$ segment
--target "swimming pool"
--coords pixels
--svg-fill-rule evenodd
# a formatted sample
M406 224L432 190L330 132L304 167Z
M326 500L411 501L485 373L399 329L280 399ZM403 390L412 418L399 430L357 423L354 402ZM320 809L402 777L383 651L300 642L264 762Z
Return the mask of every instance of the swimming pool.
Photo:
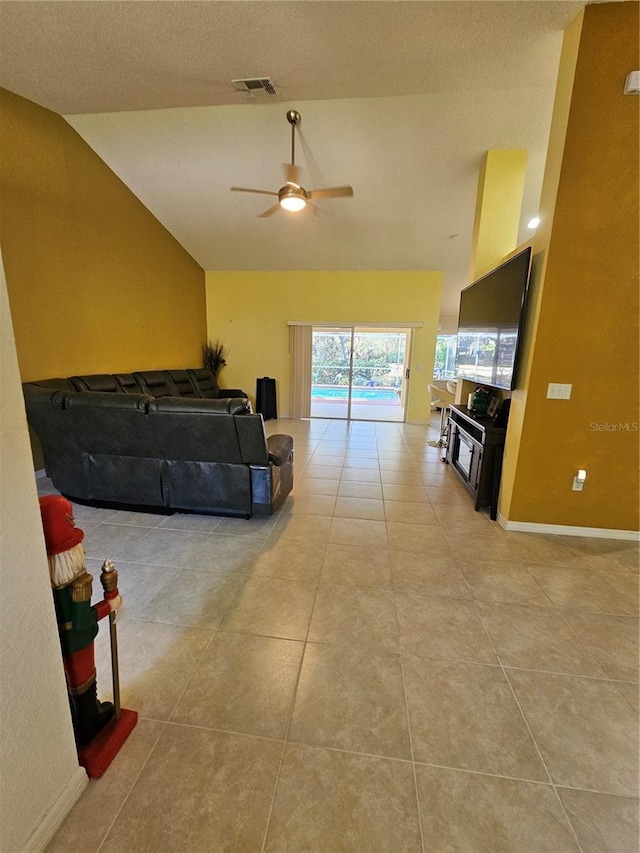
M387 388L376 388L352 387L352 401L366 401L373 402L380 401L399 400L399 391ZM312 399L317 400L327 400L346 401L348 396L348 388L341 386L312 386L311 395Z

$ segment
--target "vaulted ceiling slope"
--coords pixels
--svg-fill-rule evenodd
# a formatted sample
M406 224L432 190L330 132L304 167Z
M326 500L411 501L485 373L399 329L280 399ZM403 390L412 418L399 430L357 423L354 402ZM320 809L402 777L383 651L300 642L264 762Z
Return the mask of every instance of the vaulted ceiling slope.
M535 214L540 193L562 33L585 3L517 0L397 2L294 0L115 2L111 1L0 2L0 84L64 116L205 269L442 269L445 273L444 314L456 312L459 290L466 285L478 171L484 152L491 148L527 148L529 160L522 212L521 239L527 239L526 222ZM283 183L282 164L289 160L290 142L286 111L295 107L302 114L297 158L305 187L352 184L355 198L319 200L319 215L279 213L265 220L257 216L270 203L267 197L229 193L231 184L277 190ZM271 77L278 94L249 96L234 89L231 79L266 75Z

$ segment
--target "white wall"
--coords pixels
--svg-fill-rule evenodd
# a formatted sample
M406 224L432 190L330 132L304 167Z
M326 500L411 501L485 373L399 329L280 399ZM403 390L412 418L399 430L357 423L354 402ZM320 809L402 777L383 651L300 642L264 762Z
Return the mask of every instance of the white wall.
M458 313L454 314L441 314L439 320L438 334L456 334L458 327Z
M0 256L0 388L2 396L0 412L0 845L2 853L42 850L86 783L86 775L77 762L51 591L16 353L4 272Z

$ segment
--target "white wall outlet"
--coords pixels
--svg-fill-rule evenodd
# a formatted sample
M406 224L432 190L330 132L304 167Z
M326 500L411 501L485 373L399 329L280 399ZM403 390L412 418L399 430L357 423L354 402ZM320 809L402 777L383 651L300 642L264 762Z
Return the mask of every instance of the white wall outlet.
M587 471L584 469L579 469L574 477L572 487L572 491L582 491L587 477Z
M553 383L549 383L546 395L547 399L562 399L567 400L571 398L572 384Z

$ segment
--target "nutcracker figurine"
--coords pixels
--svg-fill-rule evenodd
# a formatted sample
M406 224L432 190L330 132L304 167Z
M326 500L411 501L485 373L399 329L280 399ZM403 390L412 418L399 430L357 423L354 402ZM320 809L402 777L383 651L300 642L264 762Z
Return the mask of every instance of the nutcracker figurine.
M117 659L115 652L115 613L122 601L117 589L117 572L110 561L105 562L101 577L106 598L91 606L92 576L87 572L82 544L84 532L75 526L70 502L60 495L48 495L39 499L62 654L68 689L74 732L81 764L87 768L90 776L98 776L102 774L136 723L138 715L131 711L126 712L127 717L123 727L119 705L119 692L115 689L116 709L111 702L100 702L97 697L94 640L98 632L98 621L109 615L111 624L114 688L118 688ZM92 766L99 751L98 772L92 772Z

